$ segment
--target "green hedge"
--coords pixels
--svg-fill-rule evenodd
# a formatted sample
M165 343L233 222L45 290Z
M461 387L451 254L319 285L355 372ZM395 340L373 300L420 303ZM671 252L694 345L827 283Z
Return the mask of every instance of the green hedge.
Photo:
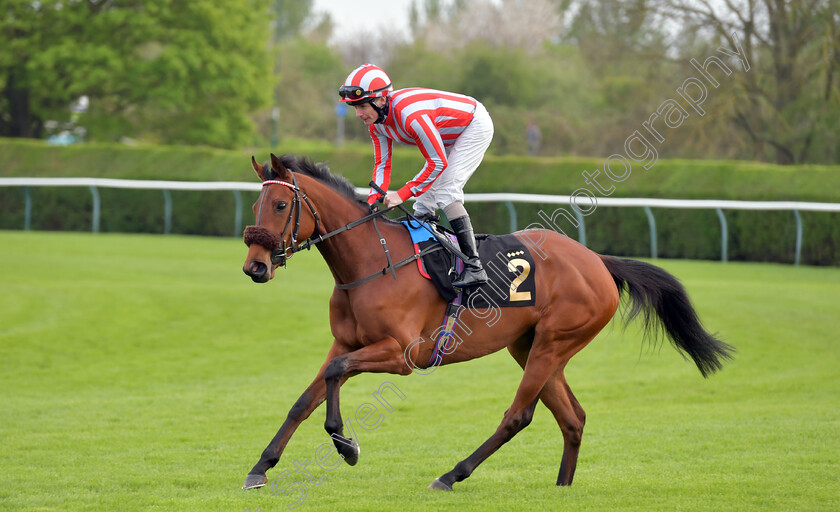
M488 156L470 181L466 192L503 192L568 194L584 186L601 198L594 186L586 183L582 172L602 171L598 181L602 187L614 186L611 197L654 197L700 199L775 200L840 202L840 166L780 166L752 162L660 160L648 170L635 163L626 180L614 183L603 176L604 159L571 157L559 158L505 157ZM55 147L39 141L0 139L0 176L71 177L98 177L200 181L256 181L250 162L251 151L228 151L209 148L104 144ZM726 210L728 229L728 255L730 260L793 262L795 252L795 218L793 212L783 212ZM654 208L658 237L658 256L672 258L721 259L721 240L718 216L713 210L679 210ZM598 252L630 256L650 256L650 238L647 218L642 209L598 206L585 220L587 245ZM164 232L164 199L161 191L101 189L101 232ZM172 233L229 236L235 233L233 192L173 192ZM33 211L31 228L39 230L90 230L93 204L90 192L83 188L31 188ZM328 163L334 172L345 176L358 186L365 186L370 179L372 152L365 144L336 150L326 143L287 142L275 151L293 153ZM802 263L840 266L840 214L801 212L804 229ZM474 202L468 205L478 231L497 233L509 232L510 222L506 205ZM24 188L0 187L0 229L22 229L24 225ZM404 182L420 169L423 160L414 148L396 148L394 159L394 180ZM518 228L541 222L540 211L550 215L559 205L516 204ZM250 207L257 193L242 193L244 225L253 221ZM578 238L578 230L570 224L560 227L571 237ZM268 158L266 149L252 151L260 162Z
M758 261L790 263L795 262L796 230L795 214L790 211L760 211L724 210L727 226L727 256L730 261ZM658 257L720 260L722 245L720 221L715 210L692 210L652 208L656 226ZM599 206L592 214L584 218L585 233L587 246L600 253L640 257L651 257L651 243L648 219L642 208ZM840 266L840 213L800 212L803 228L801 263ZM470 210L480 230L498 233L509 231L508 212L502 204L470 204ZM555 229L537 214L541 210L551 217L558 204L517 204L515 206L519 229L535 224ZM558 228L575 240L580 240L578 228L564 220Z

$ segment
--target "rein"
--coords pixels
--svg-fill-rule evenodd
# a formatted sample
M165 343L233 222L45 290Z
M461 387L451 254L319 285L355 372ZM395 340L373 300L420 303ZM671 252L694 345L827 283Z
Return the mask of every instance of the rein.
M263 180L257 219L257 226L246 228L246 245L256 241L256 235L249 234L249 229L254 228L265 230L259 227L266 187L274 184L288 187L295 195L291 210L277 248L271 251L270 259L272 264L286 266L286 260L290 259L293 254L305 250L309 250L312 246L365 223L372 221L386 256L387 266L377 272L357 281L347 284L337 283L336 287L343 290L351 289L385 275L390 271L396 281L396 269L415 261L425 255L445 248L441 246L432 246L394 264L391 259L387 244L376 223L378 218L396 207L392 207L375 211L342 227L323 235L317 234L320 218L307 196L300 188L292 172L293 183L280 180ZM300 222L301 202L305 202L315 221L315 228L312 235L301 244L297 244ZM286 236L293 220L295 225L291 235L291 245L286 247Z

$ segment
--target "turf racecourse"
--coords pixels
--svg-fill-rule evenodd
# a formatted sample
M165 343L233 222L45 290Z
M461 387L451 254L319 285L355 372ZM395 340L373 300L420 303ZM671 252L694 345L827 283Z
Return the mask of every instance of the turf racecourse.
M562 446L561 433L546 409L539 405L533 423L449 493L428 491L426 486L473 450L490 435L511 401L522 371L505 352L422 376L359 375L342 388L342 409L346 419L385 382L393 382L404 394L375 430L355 429L362 448L359 465L326 472L315 465L317 448L325 442L323 405L298 431L270 476L276 486L248 492L239 489L244 477L322 361L330 342L327 309L332 279L316 251L295 256L269 285L255 285L240 272L246 249L240 240L179 237L0 232L0 510L238 511L325 510L607 510L837 510L840 506L840 379L837 322L840 300L840 269L709 262L657 261L684 281L706 325L738 348L738 357L708 381L668 345L653 348L640 344L638 330L610 327L570 362L567 379L589 415L574 486L554 487ZM307 463L311 481L297 473Z

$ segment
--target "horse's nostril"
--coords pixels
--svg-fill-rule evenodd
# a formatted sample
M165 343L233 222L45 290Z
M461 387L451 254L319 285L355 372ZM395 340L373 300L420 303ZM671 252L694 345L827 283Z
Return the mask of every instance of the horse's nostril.
M252 277L258 278L263 277L266 273L268 269L267 265L257 260L253 260L249 265L245 273Z

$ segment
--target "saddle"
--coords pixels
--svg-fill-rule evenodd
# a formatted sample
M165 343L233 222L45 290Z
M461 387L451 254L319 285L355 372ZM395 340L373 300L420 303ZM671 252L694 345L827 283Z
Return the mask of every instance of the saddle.
M536 288L534 260L524 243L514 234L501 235L477 234L476 241L480 258L489 278L488 282L480 286L462 290L460 304L467 308L522 307L534 305ZM452 247L458 247L454 233L437 223L427 221L422 223L404 218L402 222L410 234L416 255L426 252L417 262L420 275L431 280L445 302L451 302L457 298L460 290L451 285L463 269L463 261L450 251L446 242L441 243L435 234L451 242ZM435 246L442 246L440 250L430 250Z

